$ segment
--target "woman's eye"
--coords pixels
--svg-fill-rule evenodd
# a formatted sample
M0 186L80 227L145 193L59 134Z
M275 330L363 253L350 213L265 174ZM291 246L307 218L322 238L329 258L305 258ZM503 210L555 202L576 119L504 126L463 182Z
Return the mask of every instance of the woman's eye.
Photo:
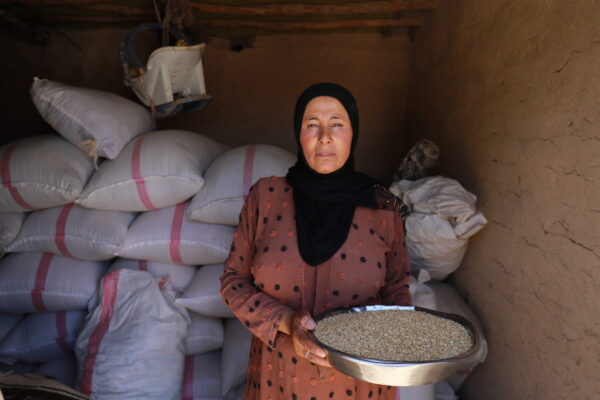
M314 123L311 123L306 126L309 128L317 128L319 127L318 124Z

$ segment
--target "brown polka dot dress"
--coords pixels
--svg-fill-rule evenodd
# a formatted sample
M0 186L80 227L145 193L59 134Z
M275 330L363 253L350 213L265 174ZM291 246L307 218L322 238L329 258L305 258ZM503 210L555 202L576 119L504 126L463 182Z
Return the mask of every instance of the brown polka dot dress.
M315 316L324 311L341 307L374 304L410 305L411 301L408 289L409 265L404 242L403 219L397 210L357 208L346 242L329 260L315 267L306 264L300 256L297 244L292 189L283 177L261 178L250 191L243 207L230 254L225 264L221 292L223 297L236 316L253 334L244 400L312 400L395 399L397 389L356 380L333 369L315 365L295 354L291 338L277 329L287 311L305 309Z

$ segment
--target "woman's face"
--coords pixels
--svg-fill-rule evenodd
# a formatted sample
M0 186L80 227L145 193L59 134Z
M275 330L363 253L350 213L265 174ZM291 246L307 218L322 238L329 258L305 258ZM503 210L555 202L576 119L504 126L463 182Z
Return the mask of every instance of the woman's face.
M349 157L351 148L353 131L348 113L341 103L335 97L321 96L311 100L305 108L300 135L300 143L305 158L309 166L315 171L322 174L328 174L341 168Z

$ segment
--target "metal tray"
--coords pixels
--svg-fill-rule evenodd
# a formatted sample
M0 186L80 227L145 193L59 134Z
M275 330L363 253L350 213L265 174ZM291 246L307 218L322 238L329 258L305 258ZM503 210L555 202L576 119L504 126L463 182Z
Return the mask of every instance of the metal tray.
M388 361L363 358L342 352L320 342L311 330L308 335L316 343L328 351L327 357L332 366L341 372L356 379L383 385L398 386L415 386L428 384L443 380L451 376L464 365L472 362L481 345L481 333L467 319L462 316L414 306L395 306L373 305L338 309L326 312L314 317L317 323L327 317L339 314L387 310L421 311L457 322L470 331L473 341L473 347L468 351L458 356L450 358L430 361Z

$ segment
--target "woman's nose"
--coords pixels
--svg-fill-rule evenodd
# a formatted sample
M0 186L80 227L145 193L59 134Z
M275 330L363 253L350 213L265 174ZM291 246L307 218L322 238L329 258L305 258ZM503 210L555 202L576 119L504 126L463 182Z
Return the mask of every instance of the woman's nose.
M318 139L320 144L327 144L331 143L331 135L328 127L323 127L320 131Z

